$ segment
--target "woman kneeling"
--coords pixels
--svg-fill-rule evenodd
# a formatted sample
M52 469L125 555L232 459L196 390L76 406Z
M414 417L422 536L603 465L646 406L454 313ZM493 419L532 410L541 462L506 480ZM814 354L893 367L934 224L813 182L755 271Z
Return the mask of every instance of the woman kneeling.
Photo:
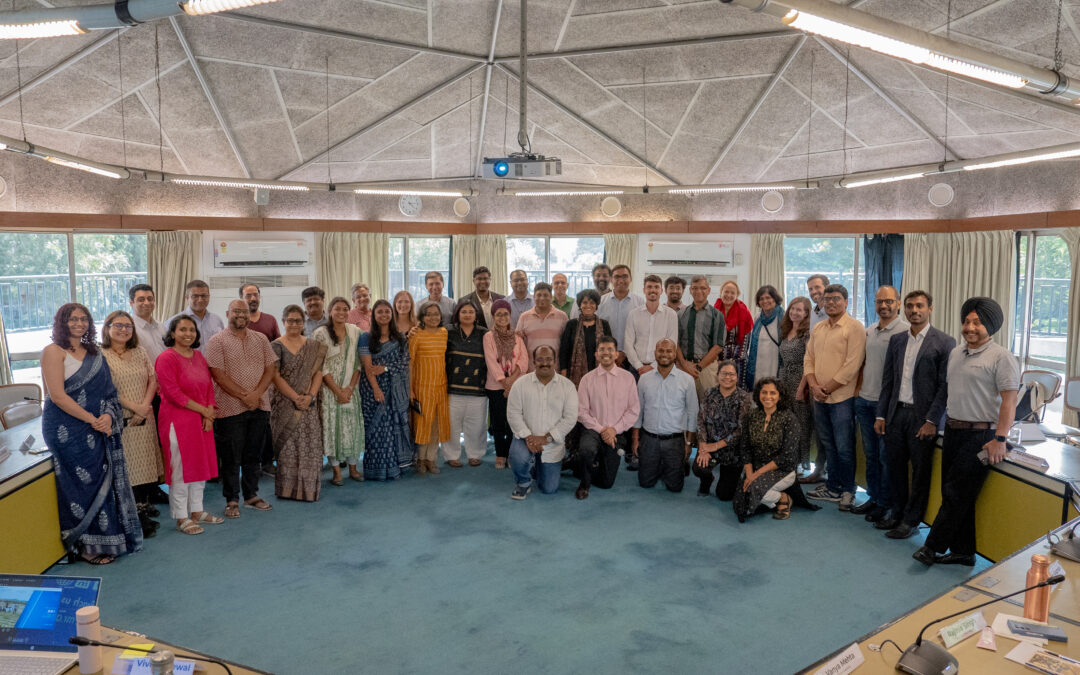
M753 398L757 407L744 416L740 444L740 452L744 473L733 500L735 512L740 522L756 512L759 506L775 510L773 517L780 520L789 518L793 498L784 491L795 483L795 471L798 460L798 433L797 422L776 379L768 376L760 380L754 385Z

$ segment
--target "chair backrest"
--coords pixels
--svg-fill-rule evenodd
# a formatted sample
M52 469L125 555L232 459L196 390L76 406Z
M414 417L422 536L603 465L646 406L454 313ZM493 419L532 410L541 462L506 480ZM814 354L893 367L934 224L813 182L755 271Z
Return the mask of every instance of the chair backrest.
M0 385L0 409L5 407L14 402L24 402L25 398L29 398L37 400L42 400L42 390L37 384L31 383L19 383L8 385Z
M35 402L23 401L17 401L9 404L0 410L0 423L2 423L4 429L9 429L22 423L41 416L42 412L41 406Z
M1069 377L1066 383L1064 398L1064 406L1075 411L1080 411L1080 377Z
M1048 396L1047 401L1055 399L1060 394L1062 383L1062 377L1054 372L1043 370L1025 370L1021 376L1021 385L1031 382L1039 382L1046 389Z

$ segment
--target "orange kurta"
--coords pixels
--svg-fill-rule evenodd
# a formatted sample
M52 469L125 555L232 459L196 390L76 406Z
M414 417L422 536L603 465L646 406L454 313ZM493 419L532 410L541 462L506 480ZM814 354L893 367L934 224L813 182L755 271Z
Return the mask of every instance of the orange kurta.
M442 442L450 440L451 432L447 386L446 363L446 354L448 334L446 328L439 328L435 333L422 329L415 332L409 340L410 362L410 370L413 393L420 403L422 415L413 414L413 427L415 431L415 442L421 444L428 443L431 429L434 422L438 423L438 440Z

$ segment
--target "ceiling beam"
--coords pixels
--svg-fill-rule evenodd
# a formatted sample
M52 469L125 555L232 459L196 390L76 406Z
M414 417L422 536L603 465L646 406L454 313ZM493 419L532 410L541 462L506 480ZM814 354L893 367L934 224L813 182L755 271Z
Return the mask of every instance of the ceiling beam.
M630 157L647 169L674 185L680 184L677 180L658 168L652 165L646 158L642 157L632 150L574 112L548 93L532 83L527 83L530 89L550 104L602 139ZM507 75L517 79L517 76L504 65L498 62L497 67L504 71ZM508 101L503 103L508 105Z
M796 43L791 49L745 115L738 126L722 148L717 158L699 184L706 184L746 129L766 99L781 80L784 74L793 61L807 39L807 35L800 35Z
M489 104L494 52L496 45L503 4L503 0L498 0L496 9L488 58L485 68L485 76L482 107L475 161L473 162L474 170L474 177L480 177L482 168L481 164L482 160L484 138L486 130L486 122Z
M323 156L329 162L330 153L342 147L368 132L384 124L412 106L470 76L484 66L483 62L475 64L456 75L411 99L402 105L371 123L366 125L342 140L330 146L327 150L320 153L292 168L280 175L274 180L282 180L300 170L318 162Z
M788 29L773 31L732 35L713 36L685 39L638 43L592 48L535 53L528 55L529 60L534 60L594 55L663 48L680 47L690 47L750 40L794 37L795 33ZM519 60L518 55L500 57L493 59L496 63L510 63Z
M78 62L98 49L112 41L117 35L117 31L110 31L105 35L42 71L37 75L22 84L21 91L24 94ZM21 90L17 87L0 96L0 107L5 105L17 99Z
M222 18L252 23L282 29L312 33L324 37L335 38L374 45L408 50L412 51L480 62L484 62L484 57L479 55L374 37L351 32L250 15L231 12L227 12L216 15Z
M903 117L921 131L925 137L936 144L956 159L964 159L957 153L940 138L922 121L892 97L872 78L853 63L843 54L825 39L815 36L815 40L820 44L862 81L891 107Z
M251 179L252 175L241 153L230 128L227 124L205 77L175 17L169 17L169 21L173 28L210 106L245 177Z

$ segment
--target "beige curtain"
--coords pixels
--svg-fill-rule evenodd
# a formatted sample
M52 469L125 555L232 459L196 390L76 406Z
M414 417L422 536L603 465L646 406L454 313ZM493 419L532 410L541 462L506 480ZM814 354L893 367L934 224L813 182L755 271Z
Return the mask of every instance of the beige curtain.
M1078 283L1080 283L1080 228L1070 228L1059 231L1060 236L1064 239L1068 247L1071 265L1071 276L1067 331L1066 359L1065 374L1066 378L1080 376L1080 306L1080 298L1077 294ZM1063 407L1062 423L1072 426L1077 426L1080 421L1080 416L1074 411Z
M504 295L508 293L507 249L505 235L491 234L475 235L475 266L483 265L489 268L491 275L490 291ZM459 297L465 295L473 290L471 279L472 267L466 273L469 277L464 292L458 291Z
M782 295L785 288L785 272L784 235L780 233L751 234L751 240L749 272L749 287L743 291L743 298L754 299L758 289L765 285L773 285Z
M472 272L478 265L476 251L476 235L451 235L451 242L452 257L451 264L451 282L453 287L452 297L459 298L473 291Z
M200 248L202 237L202 231L150 231L148 235L148 284L153 287L156 299L155 319L162 321L184 309L184 296L186 283L198 277Z
M633 271L637 251L637 234L604 234L605 250L605 263L613 267L619 264L629 265Z
M366 283L371 290L372 300L388 297L388 235L383 233L327 232L320 234L317 242L316 271L319 286L326 292L328 298L339 296L350 297L350 289L354 283Z
M993 336L993 340L1010 349L1013 335L1010 325L1014 302L1015 268L1015 237L1012 231L990 231L905 235L905 265L902 293L918 289L927 291L934 297L933 324L959 341L962 340L960 311L964 301L973 296L985 296L993 298L999 302L1006 318L1006 324Z
M4 385L13 384L13 379L7 342L2 315L0 315L0 385Z

